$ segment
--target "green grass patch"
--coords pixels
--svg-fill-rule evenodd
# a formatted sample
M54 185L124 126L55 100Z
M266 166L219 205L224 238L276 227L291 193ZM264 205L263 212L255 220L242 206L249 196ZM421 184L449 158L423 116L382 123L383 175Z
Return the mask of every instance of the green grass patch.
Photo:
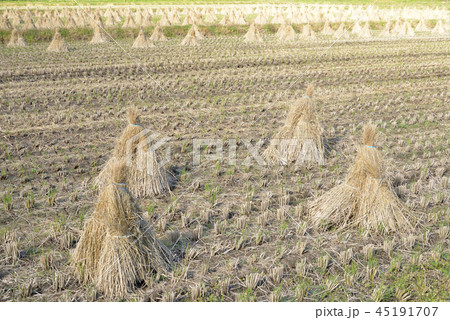
M410 264L402 265L401 270L397 270L385 273L381 277L377 282L386 286L387 290L383 301L395 301L395 290L406 290L410 297L409 299L413 301L419 301L423 302L434 301L447 301L450 297L448 292L450 263L450 253L442 254L441 259L437 262L432 261L426 262L419 266Z
M206 36L237 36L244 35L248 29L248 25L225 26L217 25L213 25L209 26L199 26L199 30ZM76 28L72 29L60 29L60 32L64 39L69 42L76 41L89 41L93 35L93 29L89 28ZM54 34L54 30L46 29L40 30L31 30L23 31L22 34L28 44L46 42L50 42L52 39ZM104 28L115 40L128 39L134 39L140 30L138 28L128 29L123 29L120 27L116 27L112 28ZM190 25L184 26L179 25L175 26L171 26L163 27L163 32L167 38L180 38L186 35L191 26ZM11 33L9 30L0 30L0 43L5 44L9 41ZM264 26L265 33L275 33L277 29L272 25ZM143 28L147 35L150 36L154 29L154 27Z

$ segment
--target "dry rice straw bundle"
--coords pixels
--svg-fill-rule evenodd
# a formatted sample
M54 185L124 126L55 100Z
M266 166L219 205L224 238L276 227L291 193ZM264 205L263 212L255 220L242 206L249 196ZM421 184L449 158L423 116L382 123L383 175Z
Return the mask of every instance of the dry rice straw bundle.
M186 46L194 46L198 45L198 42L196 37L195 30L193 27L191 27L188 32L184 39L182 40L181 45Z
M289 42L295 41L297 39L297 35L295 31L291 25L282 25L280 28L281 31L277 34L278 38L282 41Z
M109 41L107 34L104 32L103 27L97 24L95 24L94 29L94 33L92 38L90 42L92 44L97 44L110 42Z
M285 32L285 28L288 26L285 24L281 24L277 31L275 35L279 38L281 38L282 34L283 36Z
M323 129L318 120L314 110L315 104L306 104L304 111L297 124L294 131L294 136L297 141L297 148L295 156L296 165L308 162L314 162L324 166L325 162L324 154L325 152L323 140Z
M11 34L11 36L10 40L7 45L7 47L25 47L26 45L25 39L23 37L17 30L18 29L14 28Z
M100 290L108 296L123 296L133 291L135 284L144 280L150 272L154 271L162 273L169 271L173 263L173 259L170 252L156 237L148 224L140 215L141 210L126 187L127 168L124 161L116 161L111 167L110 184L102 190L100 195L92 218L87 222L82 236L73 254L73 262L76 272L83 282L93 281Z
M292 106L289 110L285 124L277 133L269 146L265 151L263 155L268 162L273 165L288 165L292 163L299 165L308 162L313 162L323 165L325 162L324 157L323 130L315 114L315 102L312 96L315 87L311 85L307 88L305 97L301 98L298 103Z
M380 152L374 148L376 129L374 125L366 125L363 134L363 145L359 149L357 157L344 183L335 187L312 202L308 207L313 225L325 228L332 226L339 228L350 228L360 227L373 232L406 231L412 229L412 216L392 191L389 184L382 176L383 171Z
M132 48L146 48L155 47L155 46L146 36L144 31L142 27L141 26L139 33L132 46Z
M334 34L334 30L331 28L330 23L328 20L326 22L325 20L324 26L322 32L323 35L332 35Z
M72 258L76 273L84 283L95 281L100 252L106 235L106 228L104 224L99 223L101 217L103 202L99 200L96 206L92 217L85 223L83 232L77 245L72 255Z
M150 38L151 41L166 41L167 39L162 30L162 28L160 23L159 21L155 28Z
M255 25L256 24L252 23L249 28L247 32L244 36L244 42L261 42L263 41L258 29Z
M304 25L302 30L301 37L302 38L308 40L316 39L316 36L314 31L311 26L312 25L307 24L305 25Z
M52 42L50 44L47 49L48 52L67 52L69 51L69 47L67 43L66 43L64 39L61 35L59 31L59 29L56 29Z
M130 191L134 197L143 197L161 194L169 190L168 173L162 168L160 168L158 160L158 154L146 144L146 136L143 128L139 121L139 114L136 108L130 108L127 113L129 124L125 129L115 146L113 156L105 165L103 169L94 181L94 185L97 185L101 189L109 180L111 165L117 160L127 160L130 166L126 181Z

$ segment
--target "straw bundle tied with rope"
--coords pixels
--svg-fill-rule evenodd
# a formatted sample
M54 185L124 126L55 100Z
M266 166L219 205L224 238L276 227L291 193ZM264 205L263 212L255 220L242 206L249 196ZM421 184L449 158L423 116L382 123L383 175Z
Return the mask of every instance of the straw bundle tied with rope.
M52 42L50 44L47 49L48 52L67 52L69 51L69 47L68 45L62 37L59 31L59 29L56 29Z
M421 19L417 25L416 24L415 31L420 32L426 32L430 31L430 30L427 25L424 19L422 17Z
M288 26L285 24L281 24L277 31L275 35L276 36L279 38L280 38L280 36L284 34L284 29Z
M196 39L199 40L201 40L205 38L205 37L199 29L197 25L195 24L193 24L192 27L194 30Z
M289 42L294 41L297 39L297 35L295 31L291 25L282 25L277 35L280 40L282 41Z
M229 14L225 14L219 24L222 25L227 26L225 25L229 25L233 22L229 19L231 18L227 15Z
M170 20L168 19L167 14L164 14L158 22L161 26L170 26L171 24Z
M198 42L196 36L195 29L192 27L191 27L188 32L184 39L182 40L181 45L186 46L194 46L198 45Z
M17 30L15 27L11 33L11 37L7 45L7 47L25 47L26 45L25 39L23 37Z
M25 22L24 27L23 25L23 30L35 30L37 29L33 21L34 20L28 19Z
M398 32L398 35L401 36L415 36L415 33L413 29L408 21L403 21Z
M136 28L137 26L133 19L131 15L127 17L124 22L122 26L123 29L128 28Z
M434 28L432 29L431 33L433 34L437 34L442 35L446 34L446 31L444 26L441 20L438 20Z
M134 42L132 46L132 48L146 48L155 47L155 46L152 41L151 41L147 38L143 29L144 28L141 28L137 37Z
M257 29L254 23L252 23L249 28L247 32L244 36L244 42L262 42L262 38L259 32L258 27Z
M380 153L374 146L376 134L376 127L370 124L364 127L363 138L364 145L359 148L357 157L344 183L333 188L309 204L309 212L312 224L317 227L326 228L332 227L343 228L355 228L360 227L372 232L408 231L412 229L413 217L392 191L390 185L383 176L383 172Z
M109 41L108 37L105 32L104 32L102 27L97 24L94 27L94 32L93 37L90 42L92 44L96 44L105 43Z
M304 25L302 30L301 37L303 39L307 40L311 40L316 39L316 37L315 33L312 28L311 25L307 24L305 25Z
M361 32L362 28L359 21L356 21L353 27L352 28L351 33L354 34L359 34Z
M109 185L102 190L99 196L92 218L86 222L83 233L72 255L75 272L84 283L91 281L103 292L108 296L120 297L132 292L136 284L145 280L148 275L152 272L164 273L170 270L173 264L173 257L169 250L158 240L148 224L141 216L139 207L127 188L127 169L125 161L115 161L111 166Z
M316 103L312 97L314 90L314 85L309 85L306 91L306 95L290 108L284 126L277 132L268 148L264 151L263 155L270 165L288 165L292 163L299 165L308 162L317 163L321 165L325 164L324 154L323 133L323 129L318 120L315 111Z
M130 166L127 182L130 190L134 197L143 197L161 194L169 190L168 173L164 168L160 168L156 151L146 144L146 136L143 128L139 121L139 114L136 108L130 108L127 113L129 125L125 128L114 149L113 156L105 165L103 169L94 181L94 185L97 185L101 189L109 180L111 165L117 160L127 160Z
M390 21L388 21L382 31L379 35L379 37L391 37L392 35L391 30L392 26L392 22Z
M341 23L339 27L334 33L332 37L335 39L349 39L350 37L350 36L346 28L345 27L344 23Z
M267 23L267 19L260 11L253 22L259 25L263 25Z
M360 37L365 38L371 38L372 36L372 35L369 24L370 23L366 22L363 27L358 34Z
M323 35L333 35L334 33L334 31L331 27L329 21L326 21L324 24L324 26L322 32Z
M59 28L64 28L64 24L60 18L58 17L57 17L53 19L53 26Z
M0 17L0 30L8 30L13 29L13 27L7 18L3 17Z
M144 17L142 22L141 25L143 27L148 27L153 25L152 21L152 17L149 15Z
M187 14L182 24L183 26L190 25L194 24L194 21L190 14Z
M150 38L151 41L166 41L167 39L162 30L162 28L159 22L158 23L155 28Z

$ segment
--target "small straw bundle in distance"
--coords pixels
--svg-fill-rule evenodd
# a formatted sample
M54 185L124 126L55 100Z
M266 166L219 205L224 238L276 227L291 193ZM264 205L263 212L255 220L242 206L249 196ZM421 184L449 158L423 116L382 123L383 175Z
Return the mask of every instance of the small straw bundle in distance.
M17 30L18 29L14 28L11 34L11 36L10 40L7 45L7 47L25 47L26 45L25 39L23 37Z
M315 102L312 96L314 89L314 85L309 85L306 91L306 95L290 108L284 126L280 128L265 151L263 155L270 165L288 165L292 163L299 165L306 162L315 162L319 164L324 164L324 150L322 134L323 130L315 114Z
M192 27L194 30L196 39L199 40L201 40L205 38L205 37L200 30L196 24L193 24Z
M98 24L95 24L94 29L94 33L92 38L90 42L92 44L97 44L110 42L109 41L107 34L104 32L103 27Z
M160 22L159 21L155 28L150 38L151 41L166 41L167 39L162 30L162 28L160 24Z
M344 23L341 23L341 24L337 30L334 33L332 37L335 39L349 39L350 37L350 36L346 28L345 27Z
M295 31L291 25L282 25L280 28L281 31L277 35L280 40L285 42L289 42L294 41L297 39L297 35Z
M134 21L132 16L130 14L125 20L122 26L122 29L129 28L135 28L137 27L135 22Z
M376 131L375 126L369 124L364 127L363 138L364 145L360 147L355 162L351 168L345 182L335 187L310 203L309 210L312 224L317 227L328 228L334 226L338 228L355 228L360 227L372 232L409 231L412 227L412 216L392 191L388 182L382 177L383 171L380 152L374 146Z
M390 37L394 35L394 33L392 29L392 22L390 21L388 21L383 29L383 30L379 35L379 37Z
M127 113L129 125L125 128L114 149L113 156L105 165L101 172L94 181L94 185L97 185L101 189L109 180L111 165L117 160L128 160L130 167L127 181L130 191L134 197L143 197L161 194L169 190L169 184L167 180L168 173L162 168L160 168L158 161L158 154L149 147L146 143L146 136L143 131L145 130L139 122L139 114L137 108L130 108Z
M357 20L354 25L351 31L352 34L359 34L361 32L362 28L360 22Z
M191 27L188 32L184 39L182 40L181 45L186 46L194 46L198 45L198 41L197 40L195 31L194 27Z
M280 39L282 39L280 38L284 35L285 31L285 28L288 26L285 24L281 24L277 31L275 35L276 36Z
M75 21L72 16L68 17L66 21L66 25L65 28L76 28L77 26Z
M425 32L430 31L430 30L427 25L423 17L422 17L418 24L416 25L415 30L415 31L420 32Z
M446 32L445 28L441 20L438 20L434 28L432 29L431 33L434 34L444 35Z
M151 41L147 38L143 29L144 28L141 28L137 37L134 42L132 46L132 48L142 48L140 49L146 48L155 47L155 46L152 41Z
M332 35L334 34L334 30L331 28L330 23L328 20L326 22L325 20L324 26L321 33L324 35Z
M367 22L366 22L359 33L358 34L360 37L365 38L370 38L372 37L372 33L370 29L369 23Z
M76 272L83 282L92 281L105 295L113 297L120 297L132 292L136 283L144 281L148 274L153 271L164 273L171 269L173 262L173 258L169 250L158 240L148 224L140 215L141 210L126 187L127 168L124 161L116 161L111 167L110 184L102 190L100 195L92 218L87 222L82 236L73 254L73 264Z
M302 30L301 37L303 39L307 40L311 40L316 39L316 36L314 31L311 26L312 25L307 24L305 25L304 25Z
M59 31L59 29L58 28L55 32L52 42L50 44L47 49L48 52L67 52L69 51L69 47L68 45L62 37Z
M261 42L263 41L258 29L255 25L256 24L252 23L249 28L247 32L244 36L244 42Z
M10 20L5 17L1 16L0 17L0 30L8 30L13 29L13 27L9 21Z

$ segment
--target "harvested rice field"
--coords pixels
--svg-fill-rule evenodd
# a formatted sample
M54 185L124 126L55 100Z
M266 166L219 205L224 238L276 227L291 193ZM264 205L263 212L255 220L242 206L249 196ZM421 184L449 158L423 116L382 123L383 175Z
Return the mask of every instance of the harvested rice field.
M438 301L449 301L449 213L450 35L430 32L437 20L430 21L430 31L416 32L414 36L381 37L385 22L379 22L367 39L350 33L354 22L347 21L349 38L321 34L325 21L311 24L315 37L300 38L305 25L293 22L294 41L281 41L276 33L281 24L255 27L257 34L245 36L252 20L259 16L256 10L244 15L247 21L230 34L207 34L212 27L198 24L198 32L206 36L200 40L194 30L186 41L189 26L182 35L170 34L165 41L149 40L157 24L143 28L145 48L132 48L140 28L131 28L131 35L95 44L83 39L67 40L68 52L47 52L51 39L33 42L19 48L0 44L0 301ZM131 126L140 126L130 136L145 128L154 141L162 141L159 157L170 154L160 171L170 177L149 189L139 176L121 192L117 185L124 182L120 164L108 171L111 156L117 157L117 141ZM127 271L104 267L95 272L73 264L83 254L79 238L86 236L87 223L111 214L99 199L113 199L131 213L129 232L107 233L97 264L115 265L111 248L125 251L130 269L137 268L137 275L126 284L115 283L113 271L127 275ZM316 126L318 150L324 159L297 164L265 161L265 151L290 118L290 108L303 104L311 108L312 120L303 120L307 131ZM348 174L353 165L370 166L369 158L378 163L373 184L356 188ZM335 202L350 196L357 200L361 192L364 204L354 201L347 210ZM395 222L382 219L370 224L383 209ZM324 225L325 213L335 204L330 220ZM135 261L130 248L136 248L140 255ZM330 27L337 31L341 22L331 22ZM107 182L98 183L101 171ZM126 112L136 107L138 116ZM61 28L62 38L67 37L66 29ZM147 245L153 252L143 255ZM413 28L420 20L411 20ZM59 42L53 48L65 48ZM149 234L141 228L149 225Z

